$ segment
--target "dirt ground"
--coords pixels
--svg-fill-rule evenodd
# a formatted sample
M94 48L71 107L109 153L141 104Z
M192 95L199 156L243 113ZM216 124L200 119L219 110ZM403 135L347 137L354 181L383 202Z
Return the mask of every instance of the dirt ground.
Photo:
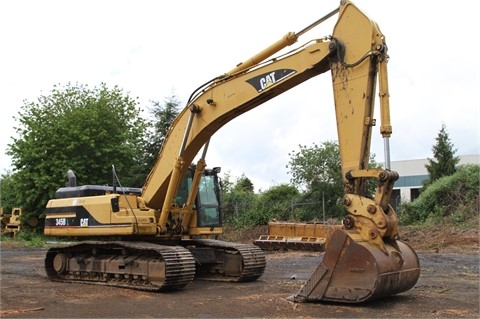
M404 239L414 247L418 254L421 266L421 274L415 288L397 295L359 305L351 305L320 303L294 303L285 299L297 292L321 260L323 254L316 252L267 252L267 267L264 275L258 281L247 283L227 283L194 281L183 290L167 293L151 293L125 289L82 284L69 284L47 281L43 265L46 249L24 249L1 247L1 262L0 317L9 318L219 318L480 318L479 291L480 287L478 229L466 232L443 232L426 234L415 230L404 232Z

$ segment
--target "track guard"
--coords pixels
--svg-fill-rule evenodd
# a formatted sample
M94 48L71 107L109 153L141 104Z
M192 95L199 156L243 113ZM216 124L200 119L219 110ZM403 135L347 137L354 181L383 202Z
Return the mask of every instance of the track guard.
M420 274L420 267L418 257L412 248L406 244L398 240L391 243L385 243L388 253L384 252L371 242L360 240L360 234L354 230L338 230L332 236L322 261L297 294L287 299L297 302L319 302L324 301L350 303L358 303L392 295L409 290L416 284Z

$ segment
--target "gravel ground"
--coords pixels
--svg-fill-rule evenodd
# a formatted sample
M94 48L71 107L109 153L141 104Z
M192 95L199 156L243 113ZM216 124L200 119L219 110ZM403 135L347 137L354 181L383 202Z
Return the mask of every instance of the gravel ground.
M1 317L10 318L221 318L474 318L480 317L479 304L479 252L461 253L446 253L426 252L418 253L422 269L420 277L414 288L398 295L358 305L347 305L316 303L292 303L285 298L297 292L321 260L323 253L307 252L283 252L267 253L267 267L264 275L258 281L247 283L221 283L196 280L180 291L167 293L152 293L94 285L58 283L47 280L43 266L46 249L19 249L1 248Z

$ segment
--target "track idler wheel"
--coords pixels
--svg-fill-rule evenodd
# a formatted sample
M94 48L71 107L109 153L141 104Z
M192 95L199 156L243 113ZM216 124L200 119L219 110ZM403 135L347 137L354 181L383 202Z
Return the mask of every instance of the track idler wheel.
M363 240L361 234L355 230L337 230L332 236L328 244L323 260L298 293L288 299L297 302L319 302L323 301L349 303L359 303L404 292L412 288L416 283L420 274L420 267L418 258L414 250L406 244L397 240L385 241L386 252L367 240Z

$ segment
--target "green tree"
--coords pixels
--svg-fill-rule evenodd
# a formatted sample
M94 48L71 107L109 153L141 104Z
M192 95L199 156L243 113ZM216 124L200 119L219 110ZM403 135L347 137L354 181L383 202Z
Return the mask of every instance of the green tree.
M15 180L13 178L12 174L8 171L0 176L0 194L1 198L0 199L1 206L4 210L4 212L10 212L12 208L17 206L18 201L17 196L20 195L16 190Z
M258 197L253 190L253 184L248 177L243 174L233 182L233 178L229 172L225 172L221 181L222 209L223 218L226 223L238 226L249 226L254 225L257 223L251 220L251 212L254 208Z
M141 151L144 150L146 125L145 121L141 118L137 100L130 97L116 86L110 90L104 82L98 87L90 88L85 85L73 85L69 83L63 87L55 85L49 95L43 95L33 102L25 101L19 114L15 119L18 123L16 130L17 136L7 148L7 153L12 159L14 185L18 193L17 204L26 210L27 214L42 218L47 201L54 196L57 189L65 185L67 169L71 169L76 173L78 185L93 184L108 184L112 181L111 170L113 164L124 186L142 186L135 183L144 178L139 178L144 158Z
M344 213L343 207L339 203L339 199L343 198L343 182L341 170L341 163L339 146L337 141L326 141L320 145L314 144L310 147L303 145L299 145L299 150L294 152L289 153L290 160L287 166L293 185L297 186L304 190L301 201L305 203L311 203L311 205L307 205L299 215L299 219L306 220L316 219L325 208L325 216L335 218L342 217ZM375 190L376 181L367 182L367 194L373 194ZM375 154L370 154L369 168L378 168L379 166L374 159Z
M262 219L262 224L266 224L270 220L274 219L286 221L292 219L293 204L300 200L300 193L295 186L286 184L282 184L273 186L259 195L256 212Z
M306 190L310 190L326 183L336 183L340 182L340 186L342 185L341 178L341 168L339 147L337 141L328 141L319 146L315 143L310 147L303 145L299 145L299 150L294 152L289 153L290 159L287 168L291 177L291 182L295 185Z
M303 145L299 145L299 150L295 152L290 153L290 160L287 166L291 175L291 182L304 190L301 201L304 205L297 210L297 217L302 220L309 220L316 219L325 208L326 216L331 217L336 217L343 216L343 209L338 203L339 199L343 197L343 183L341 173L341 167L339 147L337 141L327 141L319 145L315 143L310 147Z
M168 131L172 123L179 113L179 107L180 103L176 96L174 95L165 98L163 105L157 101L151 101L152 105L149 109L149 113L153 116L153 120L149 121L150 126L148 139L145 151L145 158L146 166L145 177L154 166L161 148L167 136Z
M227 172L223 173L223 177L220 180L220 189L222 197L231 192L234 186L234 182L232 180L231 171L225 171Z
M242 174L240 178L238 178L233 188L236 191L242 191L250 193L254 193L254 186L250 179L243 174Z
M424 183L424 187L426 187L435 181L445 176L453 175L456 171L456 166L459 162L459 157L455 156L456 150L453 145L448 134L447 129L445 124L443 123L441 128L436 139L436 144L432 148L433 155L434 159L428 159L428 164L425 165L429 175L429 177Z

